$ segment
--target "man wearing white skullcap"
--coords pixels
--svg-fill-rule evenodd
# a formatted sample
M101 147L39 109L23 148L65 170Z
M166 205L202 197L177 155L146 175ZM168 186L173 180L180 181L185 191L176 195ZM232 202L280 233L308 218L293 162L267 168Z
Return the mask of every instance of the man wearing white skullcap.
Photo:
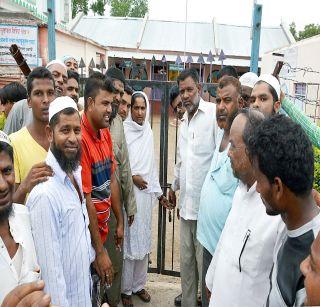
M250 107L260 110L265 116L269 116L274 114L278 112L281 106L280 99L280 84L278 80L273 76L269 74L262 74L258 79L255 84L251 94L250 101Z
M66 55L62 57L62 59L63 63L67 66L67 70L69 70L73 71L78 72L78 63L74 56L68 55Z
M67 79L68 81L67 72L67 68L65 64L62 61L58 60L54 60L50 62L45 66L47 67L52 74L53 77L55 81L55 87L56 95L57 97L66 95Z
M241 84L241 96L244 102L244 106L247 107L249 107L250 103L249 104L249 99L251 95L252 91L253 88L258 79L258 77L255 73L251 72L247 72L240 77L239 80Z
M81 135L80 118L76 103L69 97L58 97L49 106L49 124L46 128L47 137L50 143L50 147L45 161L52 169L55 174L45 182L37 185L30 193L26 204L29 210L33 235L38 259L41 269L42 277L45 282L45 290L49 292L52 300L52 304L60 306L91 306L91 283L90 266L95 257L91 242L87 209L82 187L80 160L81 154Z

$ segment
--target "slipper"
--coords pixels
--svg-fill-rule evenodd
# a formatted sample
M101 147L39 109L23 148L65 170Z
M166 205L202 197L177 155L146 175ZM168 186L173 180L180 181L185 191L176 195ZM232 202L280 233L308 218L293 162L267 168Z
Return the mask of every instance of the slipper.
M138 296L141 300L147 303L151 301L151 297L148 292L144 289L141 289L141 290L135 293L133 293L133 294Z
M133 307L132 297L131 295L127 295L123 293L121 293L121 298L123 306L124 307Z

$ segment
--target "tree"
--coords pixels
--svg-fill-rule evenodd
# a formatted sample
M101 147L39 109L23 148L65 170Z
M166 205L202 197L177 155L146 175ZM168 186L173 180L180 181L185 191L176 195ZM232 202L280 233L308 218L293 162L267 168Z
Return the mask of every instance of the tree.
M296 28L296 26L295 22L293 22L289 25L289 29L291 33L296 40L298 40Z
M107 0L107 2L110 6L111 7L110 11L110 15L113 16L124 17L128 16L129 17L144 17L147 12L148 14L148 0Z
M305 26L303 31L299 31L299 40L307 38L320 34L320 27L317 23L317 25L313 24L309 24Z
M97 0L91 4L90 8L94 13L95 14L99 14L97 15L103 16L104 15L106 2L105 0Z
M296 25L293 21L289 26L290 27L290 31L294 37L297 41L314 36L320 34L320 25L312 24L305 25L304 30L298 32L297 34Z
M88 8L88 0L72 0L72 18L74 18L79 12L83 12L86 16L87 14L89 9Z

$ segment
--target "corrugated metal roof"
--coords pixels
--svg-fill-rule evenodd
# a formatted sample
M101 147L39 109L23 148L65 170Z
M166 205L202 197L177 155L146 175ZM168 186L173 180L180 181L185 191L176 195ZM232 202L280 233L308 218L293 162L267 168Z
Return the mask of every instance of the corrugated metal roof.
M74 26L73 31L96 41L103 45L110 47L129 48L136 48L139 44L139 49L149 51L170 51L180 53L184 52L184 40L185 22L153 20L146 20L139 18L101 17L89 17L85 16ZM215 48L222 49L227 56L239 56L250 57L251 51L251 39L250 41L251 28L246 26L240 26L220 24L204 22L187 22L187 34L186 53L198 53L202 52L206 55L211 50L215 53ZM273 27L263 28L261 33L260 50L260 55L268 51L291 44L283 28L279 27ZM214 24L216 27L214 32Z
M110 47L137 48L137 43L143 22L143 19L133 18L122 18L100 17L82 17L72 30L97 42L102 45Z
M165 21L148 20L145 29L141 43L140 49L147 50L156 50L179 51L184 52L184 47L185 23L181 22ZM211 23L189 22L187 25L187 38L186 51L193 53L207 52L210 50L214 50L215 46L213 44L213 26Z

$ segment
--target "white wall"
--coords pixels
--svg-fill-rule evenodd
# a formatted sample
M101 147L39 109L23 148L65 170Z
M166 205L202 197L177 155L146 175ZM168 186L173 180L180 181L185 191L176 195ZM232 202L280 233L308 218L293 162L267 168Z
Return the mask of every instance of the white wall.
M65 55L73 55L79 62L82 56L87 68L89 64L92 57L95 63L98 64L100 63L96 63L96 53L100 53L105 55L105 62L107 62L107 53L106 49L97 46L90 42L73 37L62 32L56 31L56 46L57 58L61 58ZM79 72L80 74L80 69Z
M320 72L320 35L314 37L298 42L286 48L279 49L264 55L262 58L261 69L261 73L272 73L278 59L288 63L295 68L309 68L315 71ZM295 94L295 83L307 83L307 98L311 100L318 100L318 104L319 106L320 94L320 85L320 73L316 73L300 71L294 72L290 71L284 67L281 72L280 77L282 77L281 82L283 90L287 90L287 94L294 96ZM303 104L303 110L309 115L316 115L320 116L320 108L309 104ZM279 53L284 54L284 58L278 57L271 54L273 53ZM291 80L283 80L286 79L293 79Z

